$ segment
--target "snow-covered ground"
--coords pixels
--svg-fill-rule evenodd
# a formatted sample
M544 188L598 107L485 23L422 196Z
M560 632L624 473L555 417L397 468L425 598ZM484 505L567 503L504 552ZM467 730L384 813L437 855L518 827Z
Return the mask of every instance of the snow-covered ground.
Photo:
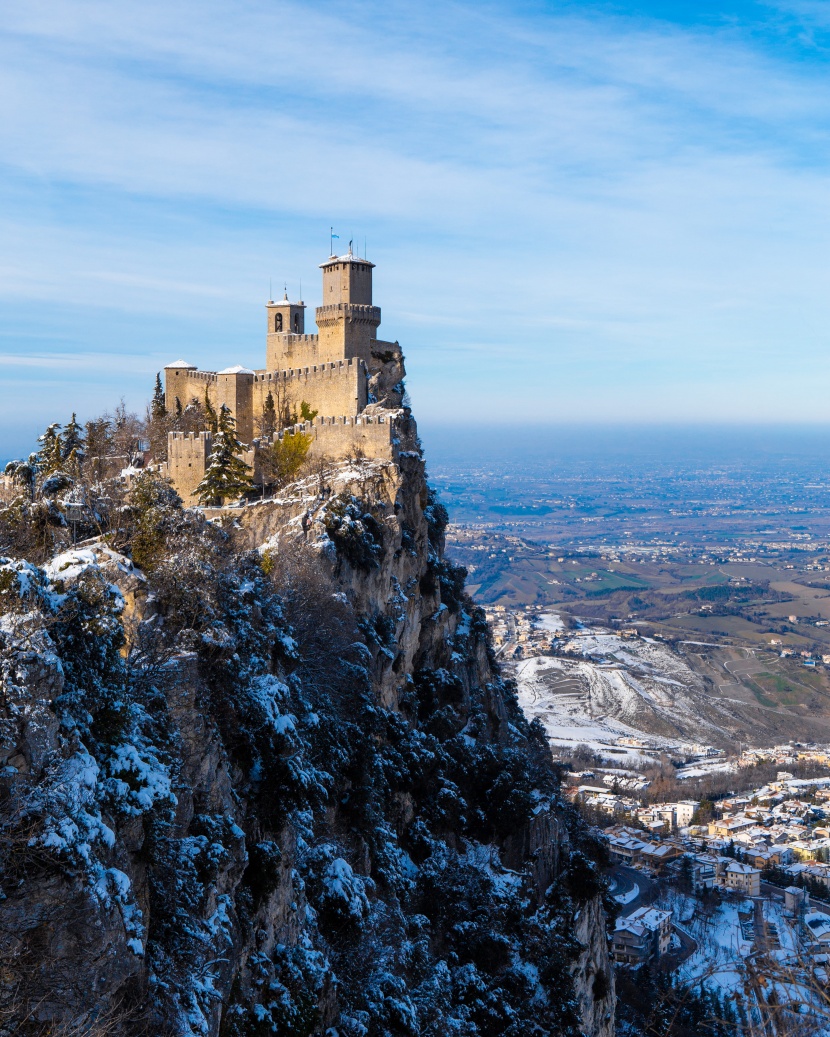
M668 746L690 741L711 740L721 733L705 715L706 690L702 678L666 645L645 639L625 640L615 633L594 629L572 637L582 657L532 657L517 663L516 672L520 702L528 717L540 717L553 744L573 746L581 742L606 753L622 737L645 740L652 746ZM619 746L628 756L639 756L635 749Z
M679 768L677 772L677 778L680 780L699 777L718 772L728 772L737 770L736 764L721 760L714 760L699 762L683 768Z
M534 625L541 629L551 633L558 633L564 631L564 624L560 616L555 613L545 613L537 616Z
M710 910L705 910L699 901L667 887L661 893L658 903L661 908L672 910L674 923L696 941L697 949L679 969L680 979L694 983L700 982L731 997L739 990L743 990L744 972L744 959L752 952L753 944L744 933L751 931L741 925L741 915L745 918L752 918L753 904L748 900L723 902Z

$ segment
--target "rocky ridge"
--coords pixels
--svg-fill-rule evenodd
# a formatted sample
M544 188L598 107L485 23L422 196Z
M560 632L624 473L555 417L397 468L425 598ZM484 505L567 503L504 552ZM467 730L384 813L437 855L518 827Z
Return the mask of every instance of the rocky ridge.
M0 789L2 809L0 932L0 1034L89 1033L199 1035L428 1035L613 1034L614 998L595 845L577 817L560 799L543 732L525 721L512 688L494 668L484 616L463 594L464 573L443 556L446 515L429 488L418 448L391 462L354 460L318 473L271 502L204 516L183 511L168 487L142 479L134 495L132 524L118 544L94 543L56 558L45 570L12 558L0 563Z

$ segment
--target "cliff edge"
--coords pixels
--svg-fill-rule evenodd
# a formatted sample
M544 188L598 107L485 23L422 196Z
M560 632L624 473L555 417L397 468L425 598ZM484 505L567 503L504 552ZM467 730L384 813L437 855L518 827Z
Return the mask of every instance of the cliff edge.
M614 995L594 843L580 820L562 800L542 729L527 722L493 662L484 615L464 594L464 573L444 557L445 512L428 487L421 452L414 446L393 461L357 459L324 467L271 502L205 514L185 510L170 487L148 475L137 481L119 534L61 555L41 569L20 558L0 560L0 789L2 813L0 848L0 1033L335 1037L614 1034Z

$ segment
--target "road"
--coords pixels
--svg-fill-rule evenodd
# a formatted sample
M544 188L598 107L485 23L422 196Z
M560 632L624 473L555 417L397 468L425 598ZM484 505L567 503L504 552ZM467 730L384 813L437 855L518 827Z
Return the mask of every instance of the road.
M639 888L639 895L629 903L620 905L620 913L622 917L626 917L633 913L637 908L644 906L650 906L656 895L659 887L657 883L636 869L622 865L618 865L613 868L612 873L619 886L617 893L625 893L635 885Z
M624 865L618 865L613 868L611 873L617 885L615 893L620 894L628 892L636 885L639 890L638 896L629 903L620 905L620 917L627 917L640 907L651 905L659 892L659 884L638 870ZM660 967L670 972L682 965L697 949L697 941L673 924L672 928L682 946L676 950L669 951L660 962Z

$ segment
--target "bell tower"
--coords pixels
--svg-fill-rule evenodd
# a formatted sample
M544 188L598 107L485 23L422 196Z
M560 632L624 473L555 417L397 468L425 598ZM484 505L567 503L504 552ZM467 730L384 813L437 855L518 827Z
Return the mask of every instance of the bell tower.
M321 267L323 274L323 304L316 309L316 320L318 327L321 359L328 360L363 358L368 364L371 353L371 343L376 337L376 330L380 322L380 309L372 305L372 271L375 265L352 254L351 247L347 255L331 256Z
M286 336L305 335L305 304L301 301L291 303L285 291L283 300L275 302L270 299L266 305L267 325L266 352L266 369L276 370L285 366L281 359L291 352L291 340Z

